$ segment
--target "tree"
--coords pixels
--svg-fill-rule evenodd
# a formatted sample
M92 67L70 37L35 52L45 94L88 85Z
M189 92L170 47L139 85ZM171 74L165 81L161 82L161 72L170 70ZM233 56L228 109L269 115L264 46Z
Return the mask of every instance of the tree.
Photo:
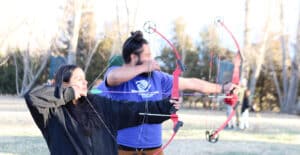
M245 21L244 38L244 47L242 51L243 51L243 56L242 70L241 75L242 73L242 78L240 79L249 79L250 69L249 63L247 59L248 58L252 55L249 54L252 52L251 48L251 44L250 31L251 33L250 24L250 0L245 0ZM248 80L247 81L248 83Z
M287 47L287 37L283 34L284 24L283 20L284 20L283 2L284 1L280 0L278 4L279 4L280 15L279 17L281 30L280 33L280 40L282 55L282 91L281 89L279 80L276 76L274 71L275 69L274 65L271 61L270 66L273 72L273 79L276 85L277 94L279 98L280 104L281 112L286 113L295 113L296 111L297 104L297 100L299 84L299 60L298 56L299 50L298 44L300 43L300 15L298 18L298 25L296 43L295 48L294 57L292 58L290 68L287 64L287 58L286 54L288 50L286 47Z
M45 68L47 67L49 58L51 54L60 54L64 55L70 44L68 37L64 32L66 25L62 23L70 18L63 18L57 19L58 16L54 18L49 17L45 18L42 11L33 15L27 16L26 12L28 7L24 7L24 16L20 15L20 18L15 21L18 24L11 24L16 26L12 26L14 31L10 31L10 35L5 39L3 44L7 47L6 49L11 57L12 61L8 60L13 63L15 67L15 82L16 92L18 95L22 95L25 93L41 80L45 82L48 77L47 71ZM59 12L58 15L64 11L68 11L68 9L64 10L60 8L66 8L65 2L60 4L57 4L55 10L50 10L55 12ZM1 42L1 49L5 49L3 47Z
M174 30L173 28L174 35L172 40L177 49L180 53L182 57L182 61L185 65L187 68L187 69L184 73L183 71L183 76L189 76L198 77L196 76L199 72L199 67L195 66L197 64L198 60L198 53L193 44L192 41L191 37L189 36L185 30L186 28L186 24L183 18L181 16L174 21Z
M245 47L245 51L243 52L245 59L246 57L245 65L243 61L243 77L247 79L249 73L249 88L251 92L251 94L255 94L256 84L257 86L257 80L258 80L264 64L265 64L265 58L267 49L270 42L270 23L272 18L271 17L270 5L267 5L266 13L267 15L262 32L261 36L262 39L257 43L256 44L250 43L250 30L249 26L250 20L249 16L252 12L251 13L250 1L246 1L245 8L246 13L245 28L245 41L244 39ZM252 102L252 96L249 101ZM271 1L266 2L270 4L271 4Z
M221 47L221 35L222 34L217 31L217 27L214 25L209 25L200 33L201 41L198 47L197 46L199 53L199 63L201 67L202 76L205 75L206 80L209 80L214 82L218 82L217 80L218 72L220 68L220 61L223 60L227 60L231 61L233 57L233 53L226 49Z

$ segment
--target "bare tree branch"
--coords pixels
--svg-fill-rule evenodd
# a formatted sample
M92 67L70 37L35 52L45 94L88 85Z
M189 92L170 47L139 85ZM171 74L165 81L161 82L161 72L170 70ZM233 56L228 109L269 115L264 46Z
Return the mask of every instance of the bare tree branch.
M1 61L0 59L0 66L4 65L5 64L6 64L10 57L10 55L8 55L3 58L2 59Z
M280 105L283 105L283 96L279 85L279 81L277 77L273 61L270 57L267 57L269 63L268 63L270 67L273 80L275 84L276 89L279 99Z
M127 27L126 34L129 34L130 24L130 15L129 8L127 2L127 0L124 0L125 4L126 11L127 15Z
M73 26L72 35L70 43L70 46L68 50L68 64L76 64L76 53L78 41L79 34L80 28L80 23L82 15L82 8L83 4L82 0L78 0L74 1L75 4L73 12L74 16L74 20L73 21L74 25Z
M284 21L283 8L283 4L282 0L279 0L279 4L280 14L279 18L280 24L280 38L282 53L282 65L283 69L282 73L283 81L282 80L283 86L283 94L286 94L283 97L283 104L287 104L287 100L286 96L288 92L288 81L287 74L286 57L286 44L284 34Z
M27 93L28 90L32 89L32 88L34 85L36 81L41 74L45 68L47 64L47 61L51 54L51 50L48 50L48 51L44 57L41 61L42 63L39 68L33 79L21 93L20 95L22 96L26 93Z
M119 15L119 11L118 0L116 0L116 15L118 30L117 29L118 35L118 39L119 43L117 44L121 44L122 40L121 35L122 37L121 32L121 24Z
M92 51L89 55L86 61L84 71L86 73L90 65L91 60L93 56L98 49L101 42L101 40L99 40L96 44Z

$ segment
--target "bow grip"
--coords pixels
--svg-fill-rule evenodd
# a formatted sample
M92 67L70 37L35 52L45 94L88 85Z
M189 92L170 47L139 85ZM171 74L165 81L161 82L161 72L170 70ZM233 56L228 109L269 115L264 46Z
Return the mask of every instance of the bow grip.
M183 122L182 121L178 121L174 126L173 131L176 133L179 129L179 128L183 126Z
M170 110L170 114L174 114L179 110L177 109L173 106L173 105L172 103L172 106Z

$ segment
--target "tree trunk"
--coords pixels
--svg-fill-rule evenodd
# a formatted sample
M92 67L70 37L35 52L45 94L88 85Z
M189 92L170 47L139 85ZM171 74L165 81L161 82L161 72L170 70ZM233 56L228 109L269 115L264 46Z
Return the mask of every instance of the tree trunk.
M286 107L287 105L287 112L293 114L291 113L295 113L297 102L297 96L299 80L298 75L298 67L294 59L292 63L292 74L289 83L289 87L287 97L287 102Z
M267 40L269 33L269 28L268 23L267 23L266 30L264 34L263 42L258 51L258 55L256 57L256 62L253 66L252 68L252 72L250 80L250 88L251 94L254 94L256 86L257 78L259 77L261 70L262 65L265 63L265 59L266 45L268 38ZM270 21L266 21L268 22Z
M279 99L280 105L283 103L283 99L282 94L280 87L278 78L277 77L273 61L270 57L266 57L270 60L268 60L272 75L273 80L275 84L277 94Z
M282 112L288 112L287 104L288 88L288 82L286 60L286 44L283 32L284 30L284 24L283 9L283 5L282 0L279 1L280 14L279 18L280 22L280 40L282 52L282 76L283 94L283 102L281 104L281 108Z
M299 53L300 33L300 17L299 15L298 20L296 42L295 48L294 48L296 52L295 51L294 56L292 60L291 69L291 76L289 82L289 86L287 96L287 101L286 105L287 113L296 113L297 111L297 103L298 95L297 97L298 92L299 78L299 64L298 57ZM299 14L300 16L300 12L299 10Z
M297 34L295 49L296 53L295 51L294 63L293 66L295 69L294 68L293 73L292 75L294 79L295 77L295 81L296 85L295 83L296 89L295 88L296 107L296 112L299 116L300 114L300 98L296 95L298 95L299 78L300 74L299 73L299 54L300 46L299 48L300 40L300 11L299 12L298 17Z
M118 30L116 31L118 31L117 35L118 33L118 38L117 43L118 41L117 46L118 48L121 47L122 41L121 27L121 23L119 13L119 7L118 0L116 0L116 17Z
M270 67L273 73L273 78L275 83L276 89L279 99L281 112L286 113L294 113L296 112L297 104L297 96L299 81L298 58L298 47L300 35L300 17L298 17L298 26L297 39L297 43L295 47L295 51L296 51L293 59L292 59L290 80L289 78L288 80L288 75L286 63L287 58L286 53L287 53L286 42L283 30L284 30L283 4L282 0L279 1L280 25L280 39L282 54L282 80L283 90L281 91L279 87L279 81L277 78L274 67L272 61L268 61L270 62Z
M251 94L254 94L255 92L256 84L258 76L259 77L261 70L261 68L265 61L264 62L265 58L266 46L268 39L269 35L270 23L271 17L269 11L267 12L269 13L265 24L264 30L264 34L262 42L258 50L258 54L256 56L256 61L254 65L252 65L252 74L250 80L250 88ZM250 103L252 102L252 98L250 98Z
M23 58L23 76L22 80L23 78L22 82L21 93L25 91L27 86L28 80L29 68L30 70L29 63L29 44L28 47L24 52L22 56Z
M86 73L88 69L89 65L90 67L90 63L91 61L93 56L98 49L99 46L101 42L101 40L99 40L96 44L92 51L93 52L90 52L86 61L84 71Z
M250 20L250 0L246 0L245 3L245 22L244 39L244 47L242 51L243 51L244 58L242 64L241 79L248 79L249 77L250 68L249 63L245 58L248 57L248 56L251 51L251 44L250 39L251 41L250 30L250 24L249 26Z
M70 45L68 49L68 64L76 64L76 55L78 40L80 27L80 23L82 14L82 4L83 4L82 0L78 0L73 3L75 3L73 15L74 15L74 19L72 21L73 25L72 29L71 33L72 32L71 36Z

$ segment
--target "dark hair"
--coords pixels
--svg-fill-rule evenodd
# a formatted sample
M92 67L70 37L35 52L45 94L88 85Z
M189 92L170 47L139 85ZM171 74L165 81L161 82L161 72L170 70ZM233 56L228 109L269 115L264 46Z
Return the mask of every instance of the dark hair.
M97 115L93 109L88 105L90 104L78 104L76 111L75 111L71 113L74 115L74 119L78 122L84 135L89 136L93 135L92 134L93 128L100 128L100 126L98 122ZM62 89L61 89L63 82L70 82L71 77L74 70L79 67L75 65L62 65L58 70L55 75L55 87L56 85L55 93L54 95L59 98L62 94ZM86 100L86 98L81 98L80 97L79 102L84 103L89 102L84 100ZM67 108L69 108L73 111L72 104L67 104Z
M59 98L60 98L61 94L60 96L61 92L60 92L63 82L70 82L70 79L74 70L79 67L75 65L64 65L60 67L55 74L54 79L55 80L54 84L56 88L55 91L55 96Z
M131 32L131 36L127 39L123 45L122 54L123 58L125 62L126 63L130 63L131 60L130 55L133 54L137 54L135 55L140 56L140 52L141 53L144 51L140 48L142 48L143 44L148 44L148 42L147 40L143 38L143 33L140 31L134 31L136 32Z

